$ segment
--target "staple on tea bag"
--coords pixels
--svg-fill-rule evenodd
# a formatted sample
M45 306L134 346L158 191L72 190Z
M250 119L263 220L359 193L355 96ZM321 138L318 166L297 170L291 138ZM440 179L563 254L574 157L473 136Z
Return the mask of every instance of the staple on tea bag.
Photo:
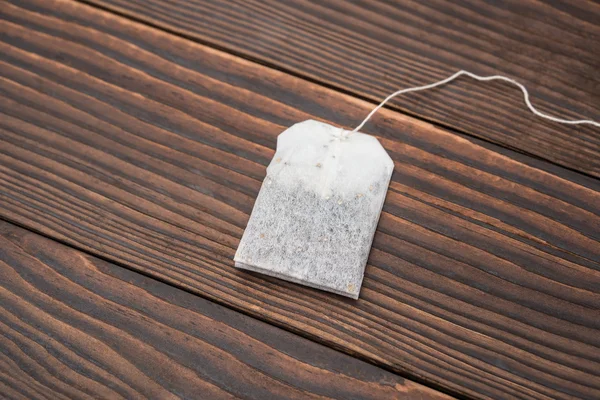
M236 266L358 299L367 259L393 169L393 162L376 138L360 133L354 133L320 122L308 120L291 127L278 136L276 152L269 166L249 221L235 256Z

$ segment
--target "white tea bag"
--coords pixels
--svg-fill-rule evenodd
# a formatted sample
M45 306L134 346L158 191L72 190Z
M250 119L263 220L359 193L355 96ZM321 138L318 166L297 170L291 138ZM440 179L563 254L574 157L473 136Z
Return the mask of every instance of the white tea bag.
M291 127L279 135L275 155L267 169L267 174L257 198L249 221L234 258L236 267L251 270L357 299L362 282L366 263L393 169L394 163L375 137L357 132L352 133L330 125L308 119Z

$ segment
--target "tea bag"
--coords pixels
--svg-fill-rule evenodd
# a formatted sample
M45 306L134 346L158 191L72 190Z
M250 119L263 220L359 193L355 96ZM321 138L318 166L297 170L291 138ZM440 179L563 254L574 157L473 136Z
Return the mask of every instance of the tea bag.
M375 137L357 132L350 132L315 120L308 120L294 125L279 135L276 152L269 166L250 218L234 258L236 267L254 271L357 299L361 287L365 267L394 166L391 159Z
M572 125L587 124L600 127L600 122L587 119L571 120L559 118L540 112L531 104L527 88L515 80L501 75L481 76L461 70L448 77L434 83L397 90L379 103L353 131L346 131L330 125L311 120L296 124L278 136L277 151L269 166L248 224L234 258L236 267L255 271L354 298L358 298L367 258L393 170L393 162L375 138L358 132L374 114L395 96L434 88L447 84L464 75L479 81L501 80L517 86L523 92L525 103L530 111L539 117L559 123Z

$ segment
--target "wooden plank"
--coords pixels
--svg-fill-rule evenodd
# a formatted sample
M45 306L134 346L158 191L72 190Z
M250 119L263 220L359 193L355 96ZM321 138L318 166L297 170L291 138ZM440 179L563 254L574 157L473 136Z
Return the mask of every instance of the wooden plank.
M334 350L223 307L176 288L88 255L5 222L0 221L0 321L0 382L29 399L55 399L98 398L110 399L159 398L243 398L247 399L286 398L378 399L407 398L441 399L447 396Z
M600 5L592 0L579 2L519 0L503 2L400 0L391 3L374 0L348 1L330 0L315 2L296 0L237 0L224 2L216 0L84 0L160 27L236 53L377 102L398 89L426 84L442 79L462 68L483 75L501 74L516 78L530 89L534 104L549 114L576 119L585 117L600 121ZM482 138L511 147L596 176L600 176L600 129L593 127L570 127L539 119L526 110L521 93L512 85L501 83L479 83L466 78L443 88L399 97L391 102L392 107ZM357 115L348 122L356 126L363 116Z
M376 133L397 164L358 302L235 269L231 261L274 148L277 135L290 124L312 117L344 126L371 107L368 103L133 22L73 2L32 0L1 6L0 158L2 216L58 239L331 346L399 372L438 384L458 393L477 397L567 398L600 396L599 269L600 184L594 179L457 135L386 109L368 130Z

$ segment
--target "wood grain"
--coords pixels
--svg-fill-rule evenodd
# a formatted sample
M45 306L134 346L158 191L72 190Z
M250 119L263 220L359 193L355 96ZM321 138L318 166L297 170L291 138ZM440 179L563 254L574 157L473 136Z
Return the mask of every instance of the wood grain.
M331 0L312 2L297 0L237 0L224 2L216 0L84 0L160 27L236 53L377 102L398 89L435 82L461 69L484 75L501 74L516 78L530 89L533 101L540 109L553 115L576 119L585 117L600 121L600 5L595 1L529 0L514 0L499 2L467 0L402 1L360 0L349 1ZM393 107L436 123L496 142L596 176L600 176L600 129L593 127L571 127L542 120L529 113L517 88L505 83L479 83L466 78L439 89L399 97L391 102ZM357 115L348 122L356 126L364 116Z
M178 398L313 399L395 399L406 398L441 399L447 396L361 361L165 284L88 255L4 222L0 222L0 270L3 277L0 287L0 382L12 389L0 392L0 397L36 399L82 399L86 398L123 399L147 398L162 399Z
M600 303L600 183L595 179L441 129L386 109L366 131L377 133L396 166L367 269L359 302L234 269L232 259L273 151L277 135L288 126L311 117L345 126L371 108L371 104L140 24L69 1L7 2L1 7L0 60L0 189L3 217L187 290L402 374L443 386L454 393L481 398L592 398L600 396L600 342L598 310Z

